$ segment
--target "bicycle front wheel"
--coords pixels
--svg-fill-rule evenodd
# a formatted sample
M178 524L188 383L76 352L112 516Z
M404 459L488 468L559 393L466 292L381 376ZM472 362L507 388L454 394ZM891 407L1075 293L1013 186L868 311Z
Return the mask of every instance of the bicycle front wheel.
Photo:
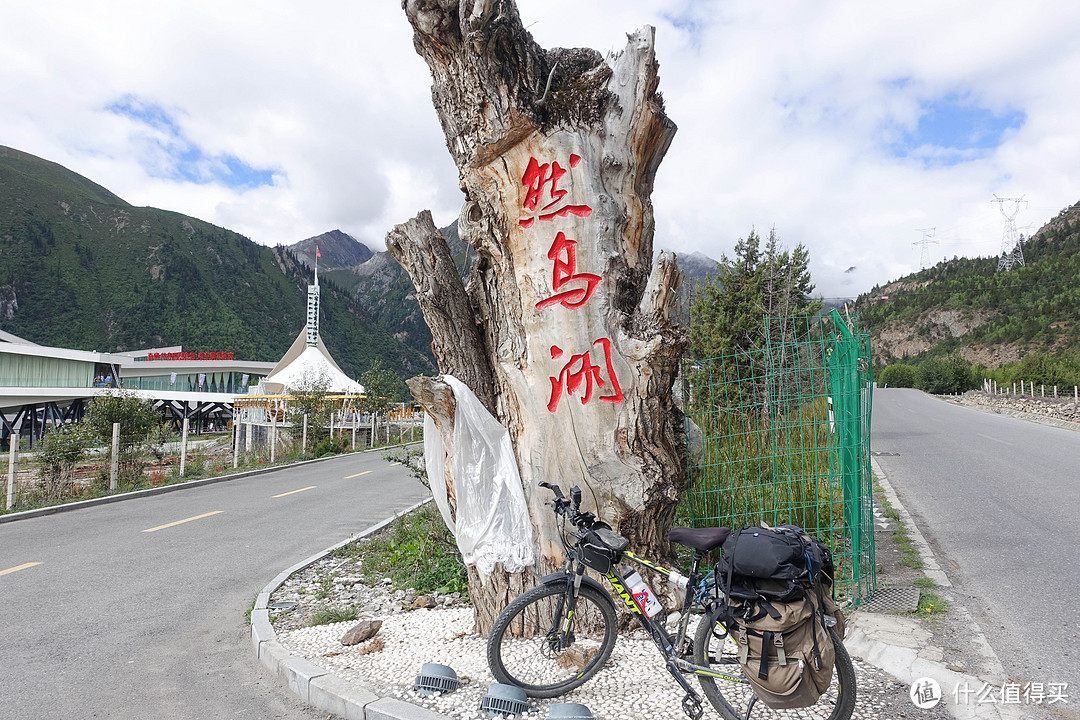
M518 686L530 697L545 698L557 697L581 685L595 675L610 657L617 638L617 625L614 605L607 595L583 584L579 589L574 613L568 617L566 605L566 584L533 587L511 602L496 620L488 640L487 655L489 666L498 682Z
M728 720L742 720L753 693L752 686L745 680L737 660L737 647L722 623L716 621L713 614L702 616L694 640L694 664L708 667L736 680L727 680L698 675L699 680L707 698L720 715ZM849 720L855 707L855 678L853 665L848 652L831 627L828 632L835 648L834 672L830 686L820 697L814 706L793 710L772 710L760 701L754 706L754 717L764 719L799 718L820 718L824 720Z

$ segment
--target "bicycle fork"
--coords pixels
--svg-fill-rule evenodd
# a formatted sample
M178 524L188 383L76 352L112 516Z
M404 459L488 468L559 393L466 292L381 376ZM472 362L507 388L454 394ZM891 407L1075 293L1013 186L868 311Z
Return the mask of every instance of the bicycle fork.
M557 652L565 649L571 646L575 640L572 630L573 619L584 569L582 564L575 573L568 566L565 590L558 600L551 626L547 634L547 642L550 649Z

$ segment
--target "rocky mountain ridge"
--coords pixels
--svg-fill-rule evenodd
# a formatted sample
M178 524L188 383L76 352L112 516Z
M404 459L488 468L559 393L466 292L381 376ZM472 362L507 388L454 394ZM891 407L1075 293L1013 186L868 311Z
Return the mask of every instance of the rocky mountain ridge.
M971 363L993 369L1019 360L1031 351L1055 354L1080 346L1080 289L1074 279L1080 275L1080 203L1076 203L1049 221L1023 243L1024 265L998 272L998 258L955 258L875 288L858 298L855 305L863 328L871 330L873 358L880 365L955 351Z

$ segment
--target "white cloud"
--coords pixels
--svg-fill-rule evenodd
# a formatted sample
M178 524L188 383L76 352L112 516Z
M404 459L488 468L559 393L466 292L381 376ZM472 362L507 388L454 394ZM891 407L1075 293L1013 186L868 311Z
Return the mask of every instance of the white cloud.
M841 0L814 3L680 0L521 0L522 19L541 45L619 50L628 31L655 24L662 90L679 132L658 175L655 192L658 247L730 255L738 236L775 227L787 244L807 244L818 289L829 296L850 296L917 268L919 228L938 227L934 258L997 253L1003 224L991 196L1026 196L1031 202L1017 223L1038 225L1080 198L1080 138L1077 133L1080 6L1058 3L915 2L887 5ZM387 228L430 206L440 224L453 220L460 204L457 178L430 101L430 74L412 47L411 30L397 2L188 1L88 3L41 0L8 4L0 13L0 142L66 165L133 202L192 214L268 244L289 243L338 227L379 248ZM960 96L995 114L1024 112L1024 126L1004 134L1001 145L946 168L895 155L889 148L915 128L927 104ZM181 133L211 163L231 156L253 168L274 170L273 184L247 189L166 177L155 165L168 162L142 125L107 109L126 96L166 109Z

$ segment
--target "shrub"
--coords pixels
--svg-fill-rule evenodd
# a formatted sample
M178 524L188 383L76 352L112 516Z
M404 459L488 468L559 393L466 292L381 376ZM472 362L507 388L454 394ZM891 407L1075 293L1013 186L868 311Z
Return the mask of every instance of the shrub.
M96 439L111 449L113 423L120 423L120 447L118 459L119 480L123 485L134 486L141 480L146 463L146 451L152 443L163 442L163 437L158 431L162 419L150 400L143 400L131 392L118 391L105 393L97 396L89 403L83 422ZM98 473L98 478L108 482L108 471Z
M879 385L902 388L915 388L917 371L916 367L908 364L897 363L888 366L882 371L878 379Z
M929 393L936 394L959 393L978 388L982 381L982 372L963 359L958 353L952 353L944 358L936 357L926 359L916 368L915 379L915 387Z
M1063 387L1072 384L1069 370L1061 360L1040 352L1033 352L1024 357L1012 370L1013 380L1024 380L1049 387L1056 385Z
M345 547L337 551L338 556L349 557L360 556L363 560L363 571L368 579L389 577L397 589L413 588L419 594L437 591L442 593L459 592L466 595L468 586L467 574L455 541L434 503L428 503L412 513L399 518L379 535Z
M52 430L45 435L37 446L37 459L39 466L39 488L45 501L62 500L74 494L74 471L76 464L84 458L91 439L82 425L74 426L62 426Z
M947 362L940 358L929 358L920 364L917 369L915 387L928 393L935 394L942 394L953 392L954 382L952 370Z
M313 456L317 458L332 454L339 454L349 452L351 447L350 442L343 434L339 434L333 437L328 436L318 441L312 449Z

